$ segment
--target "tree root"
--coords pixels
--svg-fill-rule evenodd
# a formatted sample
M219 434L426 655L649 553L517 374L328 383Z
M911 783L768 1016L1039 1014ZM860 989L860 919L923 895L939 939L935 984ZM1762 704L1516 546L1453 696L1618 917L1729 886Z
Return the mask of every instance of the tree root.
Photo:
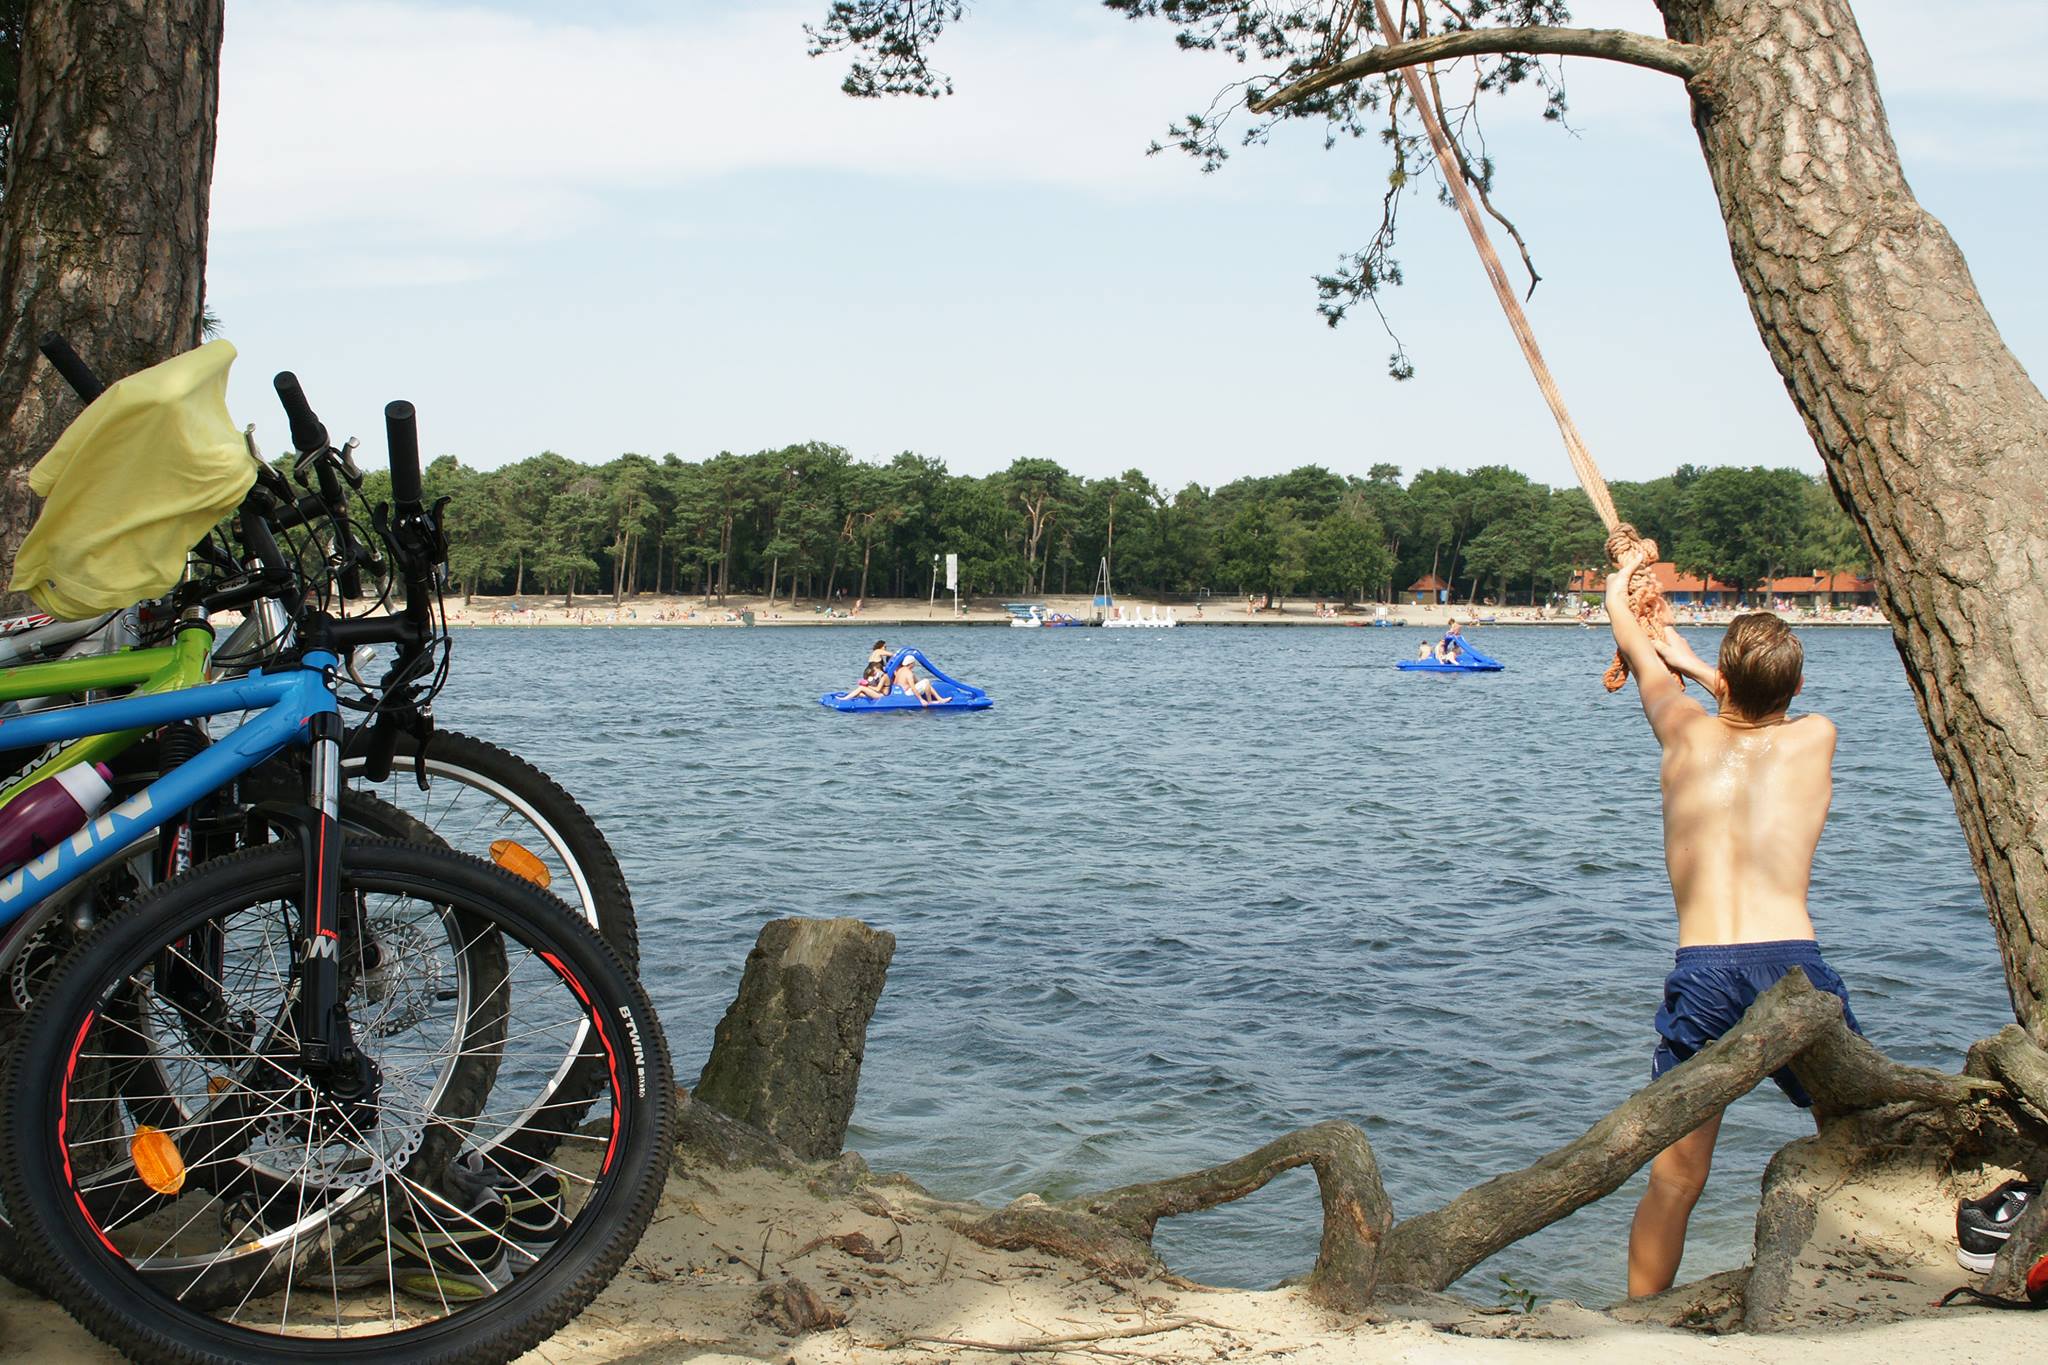
M2019 1025L2010 1025L1997 1034L1972 1046L1965 1072L1998 1079L2023 1102L2033 1123L2048 1128L2048 1051L2036 1046ZM1985 1287L1989 1294L2015 1299L2024 1298L2028 1268L2048 1253L2048 1200L2037 1199L2014 1225L2011 1237L1997 1258ZM2048 1178L2048 1171L2034 1170L2027 1173L2035 1179Z
M1895 1063L1843 1024L1839 997L1816 989L1796 969L1758 998L1734 1029L1621 1104L1574 1141L1524 1169L1487 1180L1438 1209L1395 1223L1370 1144L1358 1127L1331 1121L1287 1135L1237 1160L1176 1177L1050 1203L1028 1195L994 1214L961 1221L964 1234L992 1248L1047 1250L1119 1277L1163 1273L1152 1239L1158 1220L1244 1198L1289 1169L1308 1164L1317 1174L1323 1207L1323 1244L1306 1286L1313 1301L1338 1311L1363 1312L1382 1285L1434 1291L1446 1288L1492 1255L1617 1188L1661 1151L1781 1068L1789 1066L1813 1096L1823 1124L1868 1127L1872 1145L1896 1148L1902 1131L1927 1130L1912 1141L1947 1142L1950 1156L1967 1146L1993 1101L2048 1101L2048 1059L2015 1028L1980 1046L1976 1074L1959 1076ZM1802 1244L1813 1213L1787 1182L1775 1204L1768 1196L1758 1223L1760 1302L1769 1317L1773 1277L1789 1274L1782 1250Z
M1235 1161L1173 1178L1124 1187L1055 1204L1028 1197L961 1229L972 1239L998 1249L1038 1248L1066 1255L1115 1276L1143 1275L1163 1268L1150 1243L1158 1220L1244 1198L1286 1171L1308 1164L1318 1178L1324 1217L1322 1247L1306 1285L1311 1299L1334 1308L1356 1312L1372 1301L1380 1243L1392 1222L1392 1211L1369 1142L1355 1125L1333 1120L1284 1136Z

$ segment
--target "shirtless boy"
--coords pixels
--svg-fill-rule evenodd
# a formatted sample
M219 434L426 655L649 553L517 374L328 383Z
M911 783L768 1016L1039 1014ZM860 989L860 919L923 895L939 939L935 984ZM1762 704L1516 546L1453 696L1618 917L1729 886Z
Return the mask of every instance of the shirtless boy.
M1641 556L1629 556L1607 582L1606 603L1616 642L1638 685L1641 702L1663 752L1660 772L1666 861L1678 915L1678 950L1654 1024L1661 1039L1652 1059L1653 1078L1676 1066L1735 1025L1753 1000L1796 965L1815 987L1843 997L1845 1020L1854 1027L1843 982L1822 960L1805 904L1813 861L1831 798L1835 727L1821 715L1787 716L1787 707L1802 685L1803 649L1788 627L1767 613L1737 616L1723 637L1717 670L1703 663L1668 624L1654 640L1627 608L1626 582ZM1630 1295L1653 1294L1671 1286L1681 1259L1689 1216L1706 1181L1720 1124L1719 1114L1657 1156L1632 1225L1628 1269ZM1685 693L1679 673L1700 682L1718 704L1712 714ZM1788 1069L1772 1078L1802 1108L1812 1103Z

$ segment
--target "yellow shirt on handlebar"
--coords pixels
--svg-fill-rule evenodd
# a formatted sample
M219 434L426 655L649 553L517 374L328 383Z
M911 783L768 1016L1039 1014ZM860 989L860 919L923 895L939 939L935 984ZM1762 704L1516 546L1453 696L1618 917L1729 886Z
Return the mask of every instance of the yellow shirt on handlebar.
M217 522L238 506L257 475L248 444L228 414L225 398L228 370L237 353L229 341L216 340L110 385L63 433L30 474L30 488L48 501L18 552L10 589L27 592L43 610L62 619L78 619L161 595L177 582L184 571L187 553Z

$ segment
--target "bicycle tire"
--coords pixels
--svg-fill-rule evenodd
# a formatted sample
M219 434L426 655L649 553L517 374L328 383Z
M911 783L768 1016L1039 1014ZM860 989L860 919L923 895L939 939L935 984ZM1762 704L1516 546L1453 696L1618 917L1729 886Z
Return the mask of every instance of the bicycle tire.
M0 1086L12 1130L0 1174L24 1246L43 1266L43 1288L100 1338L138 1358L195 1362L353 1360L372 1350L380 1360L414 1362L507 1361L558 1330L608 1284L648 1226L666 1178L673 1144L675 1097L666 1046L651 1006L614 951L557 901L500 869L446 849L374 840L348 844L343 864L347 886L362 893L414 895L486 920L561 982L570 1013L591 1024L611 1067L611 1127L578 1135L589 1171L557 1167L580 1182L572 1219L522 1276L473 1300L422 1322L401 1322L394 1291L387 1332L365 1333L363 1321L344 1321L338 1294L332 1336L279 1336L176 1303L92 1222L71 1180L64 1118L71 1080L98 1014L118 991L139 989L137 974L192 930L300 867L298 850L286 844L250 850L210 862L152 894L84 940L31 1010ZM312 1315L291 1316L292 1268L310 1266L320 1238L301 1248L296 1236L262 1291L274 1297L282 1274L287 1305L279 1325L309 1331ZM359 1228L392 1186L444 1203L422 1182L435 1174L410 1168L387 1174L377 1196L352 1204ZM28 1065L30 1056L54 1056L56 1064ZM338 1234L325 1235L330 1266ZM366 1301L382 1306L381 1289Z
M525 822L552 851L541 855L553 874L546 888L584 914L631 971L638 965L637 923L631 893L615 853L595 821L566 789L529 761L493 743L456 731L436 728L426 741L426 770L430 783L452 782L503 808L506 814L495 819L454 808L468 799L458 794L451 799L420 791L415 775L420 743L412 734L399 735L391 773L383 783L371 784L362 779L363 758L344 757L343 775L356 789L374 792L380 800L415 817L451 848L493 862L490 834L510 821Z

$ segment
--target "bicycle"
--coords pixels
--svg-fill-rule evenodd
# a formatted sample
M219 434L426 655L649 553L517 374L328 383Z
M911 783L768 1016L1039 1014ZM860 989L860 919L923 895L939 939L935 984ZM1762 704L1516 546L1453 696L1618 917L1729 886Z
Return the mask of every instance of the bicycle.
M0 1184L47 1289L107 1341L151 1358L343 1358L372 1336L391 1359L507 1358L560 1326L608 1281L650 1218L667 1165L674 1104L665 1046L651 1008L614 953L554 899L509 873L444 849L348 839L339 818L342 727L335 689L346 650L395 643L411 669L435 650L432 572L440 557L439 524L420 504L416 435L409 405L387 408L396 514L379 529L403 574L406 606L396 616L342 620L305 611L291 655L249 677L14 718L0 732L9 745L37 745L248 710L255 715L0 883L0 925L114 857L155 821L193 804L292 744L308 748L303 805L273 812L295 835L193 867L92 929L34 999L0 1087L8 1137ZM556 1133L554 1159L509 1153L487 1142L510 1112L500 1092L563 1055L597 1059L603 1094L571 1107L601 1121ZM270 530L277 509L258 489L243 506L242 537L266 578L291 577ZM560 1191L543 1242L518 1243L505 1205L544 1180Z

